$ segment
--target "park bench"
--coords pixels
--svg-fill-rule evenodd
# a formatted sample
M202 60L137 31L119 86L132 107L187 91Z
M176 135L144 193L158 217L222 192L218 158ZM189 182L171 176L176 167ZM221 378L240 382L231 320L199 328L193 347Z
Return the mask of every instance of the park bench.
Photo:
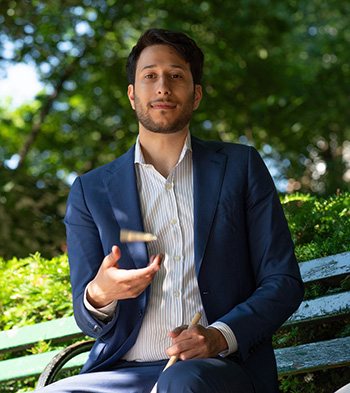
M87 353L91 348L94 341L90 340L68 346L62 351L58 350L14 358L0 361L0 382L40 375L37 385L37 389L53 381L61 369L74 369L82 366L87 358ZM283 348L275 350L278 368L279 376L306 373L318 370L350 365L350 337L343 337L330 340ZM79 330L72 317L60 319L6 331L0 333L0 353L15 352L30 348L35 344L41 341L49 341L56 343L79 338L84 338L84 334ZM350 319L350 290L340 292L310 300L305 300L298 309L281 328L286 329L295 326L305 326L309 324L321 324L329 321ZM350 252L330 256L300 263L301 275L306 286L317 283L336 284L350 276Z

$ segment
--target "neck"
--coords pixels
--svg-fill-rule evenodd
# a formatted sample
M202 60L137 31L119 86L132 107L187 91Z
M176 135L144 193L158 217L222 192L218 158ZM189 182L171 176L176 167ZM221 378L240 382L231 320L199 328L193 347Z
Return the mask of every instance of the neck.
M147 164L152 164L159 173L166 178L177 163L179 159L188 131L188 129L172 134L159 134L146 131L140 131L139 138L142 153Z

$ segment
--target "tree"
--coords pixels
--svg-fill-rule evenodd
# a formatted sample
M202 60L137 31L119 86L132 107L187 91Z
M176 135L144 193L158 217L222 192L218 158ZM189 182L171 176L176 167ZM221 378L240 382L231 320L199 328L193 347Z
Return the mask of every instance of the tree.
M69 187L63 183L54 179L42 179L19 172L14 179L12 172L0 166L0 253L1 257L8 259L14 256L21 257L25 257L37 250L41 250L42 254L50 256L61 254L66 250L65 243L65 231L63 220L65 209L65 204Z
M183 31L193 37L204 50L206 57L203 82L204 99L192 118L191 131L202 138L253 144L263 154L280 190L333 194L337 189L348 190L350 178L350 135L348 107L350 91L350 55L347 49L350 38L347 19L350 9L350 4L345 1L325 0L300 1L290 0L282 3L275 0L199 1L179 0L136 0L132 3L121 0L63 0L59 1L17 0L0 4L0 64L5 61L33 63L38 69L45 88L35 101L14 112L1 108L0 162L4 162L17 154L20 166L11 174L16 180L21 172L40 178L67 180L69 176L83 173L112 160L124 152L135 141L137 126L126 95L127 85L124 68L127 55L141 32L150 27L166 28ZM5 58L4 45L11 43L14 52Z

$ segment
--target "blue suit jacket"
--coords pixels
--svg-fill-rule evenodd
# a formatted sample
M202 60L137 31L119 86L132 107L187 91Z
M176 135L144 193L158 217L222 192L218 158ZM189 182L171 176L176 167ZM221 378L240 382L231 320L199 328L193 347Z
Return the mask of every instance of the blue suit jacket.
M254 148L242 145L200 141L192 136L194 176L194 243L196 274L205 311L209 323L219 320L230 326L238 340L239 356L234 356L235 361L240 362L250 375L258 392L278 392L276 366L271 341L272 335L280 326L298 307L303 297L303 287L294 253L294 248L280 202L272 180L261 158ZM107 370L131 348L138 334L148 302L149 288L137 298L119 301L114 318L104 323L91 316L84 306L83 297L85 287L95 276L103 259L115 244L121 248L120 268L131 269L145 267L149 261L145 244L140 242L136 243L121 244L119 238L120 228L142 231L143 227L134 166L134 146L126 154L112 162L88 173L77 179L73 185L68 200L65 218L73 295L74 313L78 326L88 335L98 339L82 372Z

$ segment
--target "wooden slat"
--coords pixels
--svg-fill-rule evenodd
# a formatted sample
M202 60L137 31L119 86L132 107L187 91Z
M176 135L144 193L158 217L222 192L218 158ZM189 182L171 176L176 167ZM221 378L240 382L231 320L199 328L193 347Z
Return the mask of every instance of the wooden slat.
M315 371L320 369L336 367L342 366L350 364L350 337L345 337L347 338L335 339L327 341L308 344L280 349L275 350L279 376L303 373L308 372Z
M32 355L14 359L4 360L0 362L0 382L26 378L26 377L39 376L53 357L57 355L61 350L56 350L54 351ZM88 351L75 357L68 362L62 369L69 369L73 368L82 367L86 361L88 355Z
M284 325L284 327L298 324L323 320L339 317L350 314L350 292L341 293L327 296L310 300L304 301L302 303L296 312L288 319Z
M11 350L20 350L25 349L42 340L51 340L55 342L67 340L73 338L85 336L84 335L75 323L74 317L69 317L22 327L17 329L13 329L1 332L0 333L0 352L7 352Z
M346 252L308 261L299 263L302 278L304 283L325 279L346 274L350 274L350 252Z

